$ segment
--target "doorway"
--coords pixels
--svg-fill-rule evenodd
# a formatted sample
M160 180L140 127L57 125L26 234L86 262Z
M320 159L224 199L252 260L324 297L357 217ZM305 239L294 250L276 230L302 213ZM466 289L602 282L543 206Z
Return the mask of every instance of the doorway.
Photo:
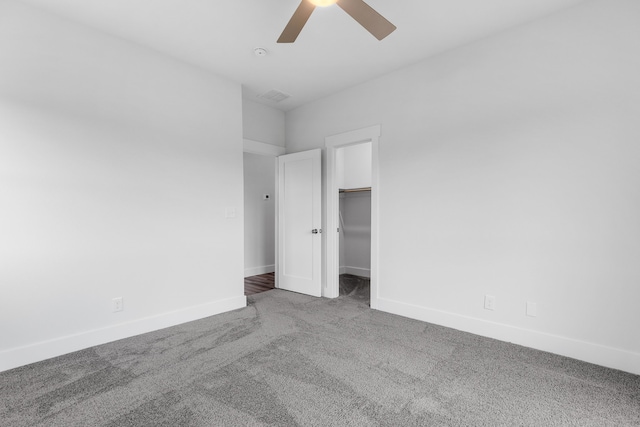
M338 148L336 152L336 172L339 190L339 292L340 296L350 296L368 303L370 299L371 221L371 141Z
M356 201L362 207L370 202L370 250L369 254L370 298L370 308L377 308L378 300L378 243L379 217L378 213L379 203L378 151L379 147L380 125L331 136L325 139L327 167L326 208L326 242L326 254L325 261L326 281L323 296L334 298L340 296L340 281L339 276L341 271L340 248L340 229L342 225L340 219L340 186L347 187L354 185L345 180L344 171L344 163L346 159L344 148L353 147L352 153L358 152L357 157L366 158L366 165L370 170L370 188L365 187L352 187L355 193L369 193ZM367 274L366 267L356 267L359 274ZM359 161L358 165L351 163L350 167L362 167L363 163ZM360 260L361 265L367 265Z
M275 287L275 203L276 169L275 165L277 156L284 153L284 147L276 146L255 141L245 139L243 152L244 200L244 294L248 295L265 291Z

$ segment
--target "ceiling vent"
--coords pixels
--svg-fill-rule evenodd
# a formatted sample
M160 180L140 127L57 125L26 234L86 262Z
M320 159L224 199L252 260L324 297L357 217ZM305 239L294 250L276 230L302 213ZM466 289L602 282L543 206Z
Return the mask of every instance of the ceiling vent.
M258 97L264 99L277 103L287 99L290 98L290 95L274 89L260 95L258 95Z

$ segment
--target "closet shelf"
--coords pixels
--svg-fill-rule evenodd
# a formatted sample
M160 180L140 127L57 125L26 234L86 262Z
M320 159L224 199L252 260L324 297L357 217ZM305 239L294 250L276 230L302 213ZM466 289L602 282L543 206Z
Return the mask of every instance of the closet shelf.
M369 192L371 191L371 187L364 187L362 188L343 189L339 189L339 193L344 193L363 192Z

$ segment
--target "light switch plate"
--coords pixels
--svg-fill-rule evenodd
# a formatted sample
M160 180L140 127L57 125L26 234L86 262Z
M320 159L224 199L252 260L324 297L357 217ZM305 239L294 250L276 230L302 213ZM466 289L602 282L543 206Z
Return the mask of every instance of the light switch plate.
M527 302L526 305L526 315L532 317L536 317L537 315L537 304L534 302Z
M484 308L488 310L495 310L495 304L496 304L495 300L495 296L489 295L485 295L485 297Z

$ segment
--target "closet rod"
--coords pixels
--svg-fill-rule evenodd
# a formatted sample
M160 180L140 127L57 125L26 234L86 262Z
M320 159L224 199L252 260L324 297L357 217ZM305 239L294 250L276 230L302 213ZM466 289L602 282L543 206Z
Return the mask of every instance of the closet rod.
M363 188L344 189L339 189L339 193L345 193L360 192L364 192L371 191L371 187L365 187Z

